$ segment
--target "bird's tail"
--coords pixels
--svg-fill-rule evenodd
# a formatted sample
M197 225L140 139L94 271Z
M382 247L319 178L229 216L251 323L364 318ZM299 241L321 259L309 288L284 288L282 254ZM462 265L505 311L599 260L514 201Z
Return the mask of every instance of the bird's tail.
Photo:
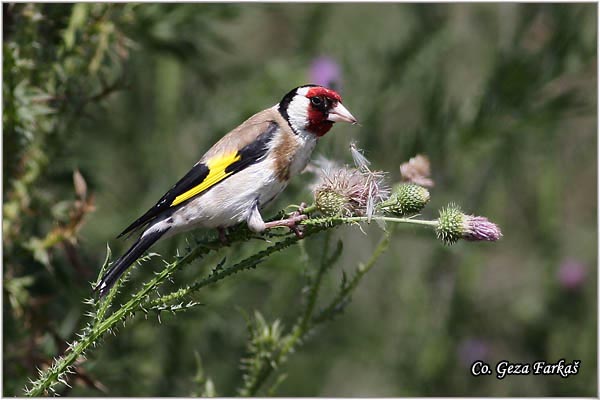
M104 296L116 282L123 273L149 248L161 237L165 234L167 230L145 233L130 247L128 251L115 262L110 269L102 278L99 284L94 289L94 291L99 291L100 298Z

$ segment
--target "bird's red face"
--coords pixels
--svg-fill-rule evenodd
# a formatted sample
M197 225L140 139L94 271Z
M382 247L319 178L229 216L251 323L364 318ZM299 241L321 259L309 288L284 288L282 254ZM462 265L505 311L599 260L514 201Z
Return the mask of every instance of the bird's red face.
M330 89L322 87L314 87L309 89L306 96L310 101L308 112L308 123L307 130L314 132L318 136L322 136L329 131L335 121L331 119L329 119L330 115L338 115L331 112L336 108L340 106L342 101L340 95L336 92ZM348 117L347 121L353 123L357 121L347 112Z
M335 122L348 122L353 124L358 123L356 119L342 104L341 96L335 91L321 86L311 85L306 85L293 90L285 97L280 104L280 110L287 119L294 130L305 130L320 137L326 134L331 128Z

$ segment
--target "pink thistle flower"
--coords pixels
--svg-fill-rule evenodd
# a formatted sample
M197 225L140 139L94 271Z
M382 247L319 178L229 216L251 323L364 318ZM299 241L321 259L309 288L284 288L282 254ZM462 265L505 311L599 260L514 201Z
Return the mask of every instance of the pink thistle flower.
M485 217L468 215L464 215L463 220L463 230L462 235L463 239L473 241L498 241L502 236L500 228L495 224L491 222Z

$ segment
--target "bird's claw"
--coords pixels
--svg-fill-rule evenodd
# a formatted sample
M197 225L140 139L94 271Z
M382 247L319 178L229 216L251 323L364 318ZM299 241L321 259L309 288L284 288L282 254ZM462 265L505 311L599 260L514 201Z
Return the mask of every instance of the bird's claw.
M302 221L308 218L308 216L302 213L307 204L302 203L297 211L292 212L287 219L276 221L272 221L265 224L266 229L277 227L281 227L284 226L289 228L298 238L302 238L304 236L303 232L301 228L298 224Z
M299 206L297 211L294 213L304 214L305 209L307 208L307 204L304 202L302 202ZM293 212L292 214L294 214Z

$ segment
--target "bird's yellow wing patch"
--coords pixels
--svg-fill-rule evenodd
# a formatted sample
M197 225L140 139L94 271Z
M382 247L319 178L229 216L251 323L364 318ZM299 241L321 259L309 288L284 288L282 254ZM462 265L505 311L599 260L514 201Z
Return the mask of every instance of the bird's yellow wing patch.
M242 156L237 152L215 158L205 162L209 169L209 173L201 183L176 197L171 204L171 206L175 206L187 200L208 189L235 172L233 171L226 171L227 167L240 160Z

